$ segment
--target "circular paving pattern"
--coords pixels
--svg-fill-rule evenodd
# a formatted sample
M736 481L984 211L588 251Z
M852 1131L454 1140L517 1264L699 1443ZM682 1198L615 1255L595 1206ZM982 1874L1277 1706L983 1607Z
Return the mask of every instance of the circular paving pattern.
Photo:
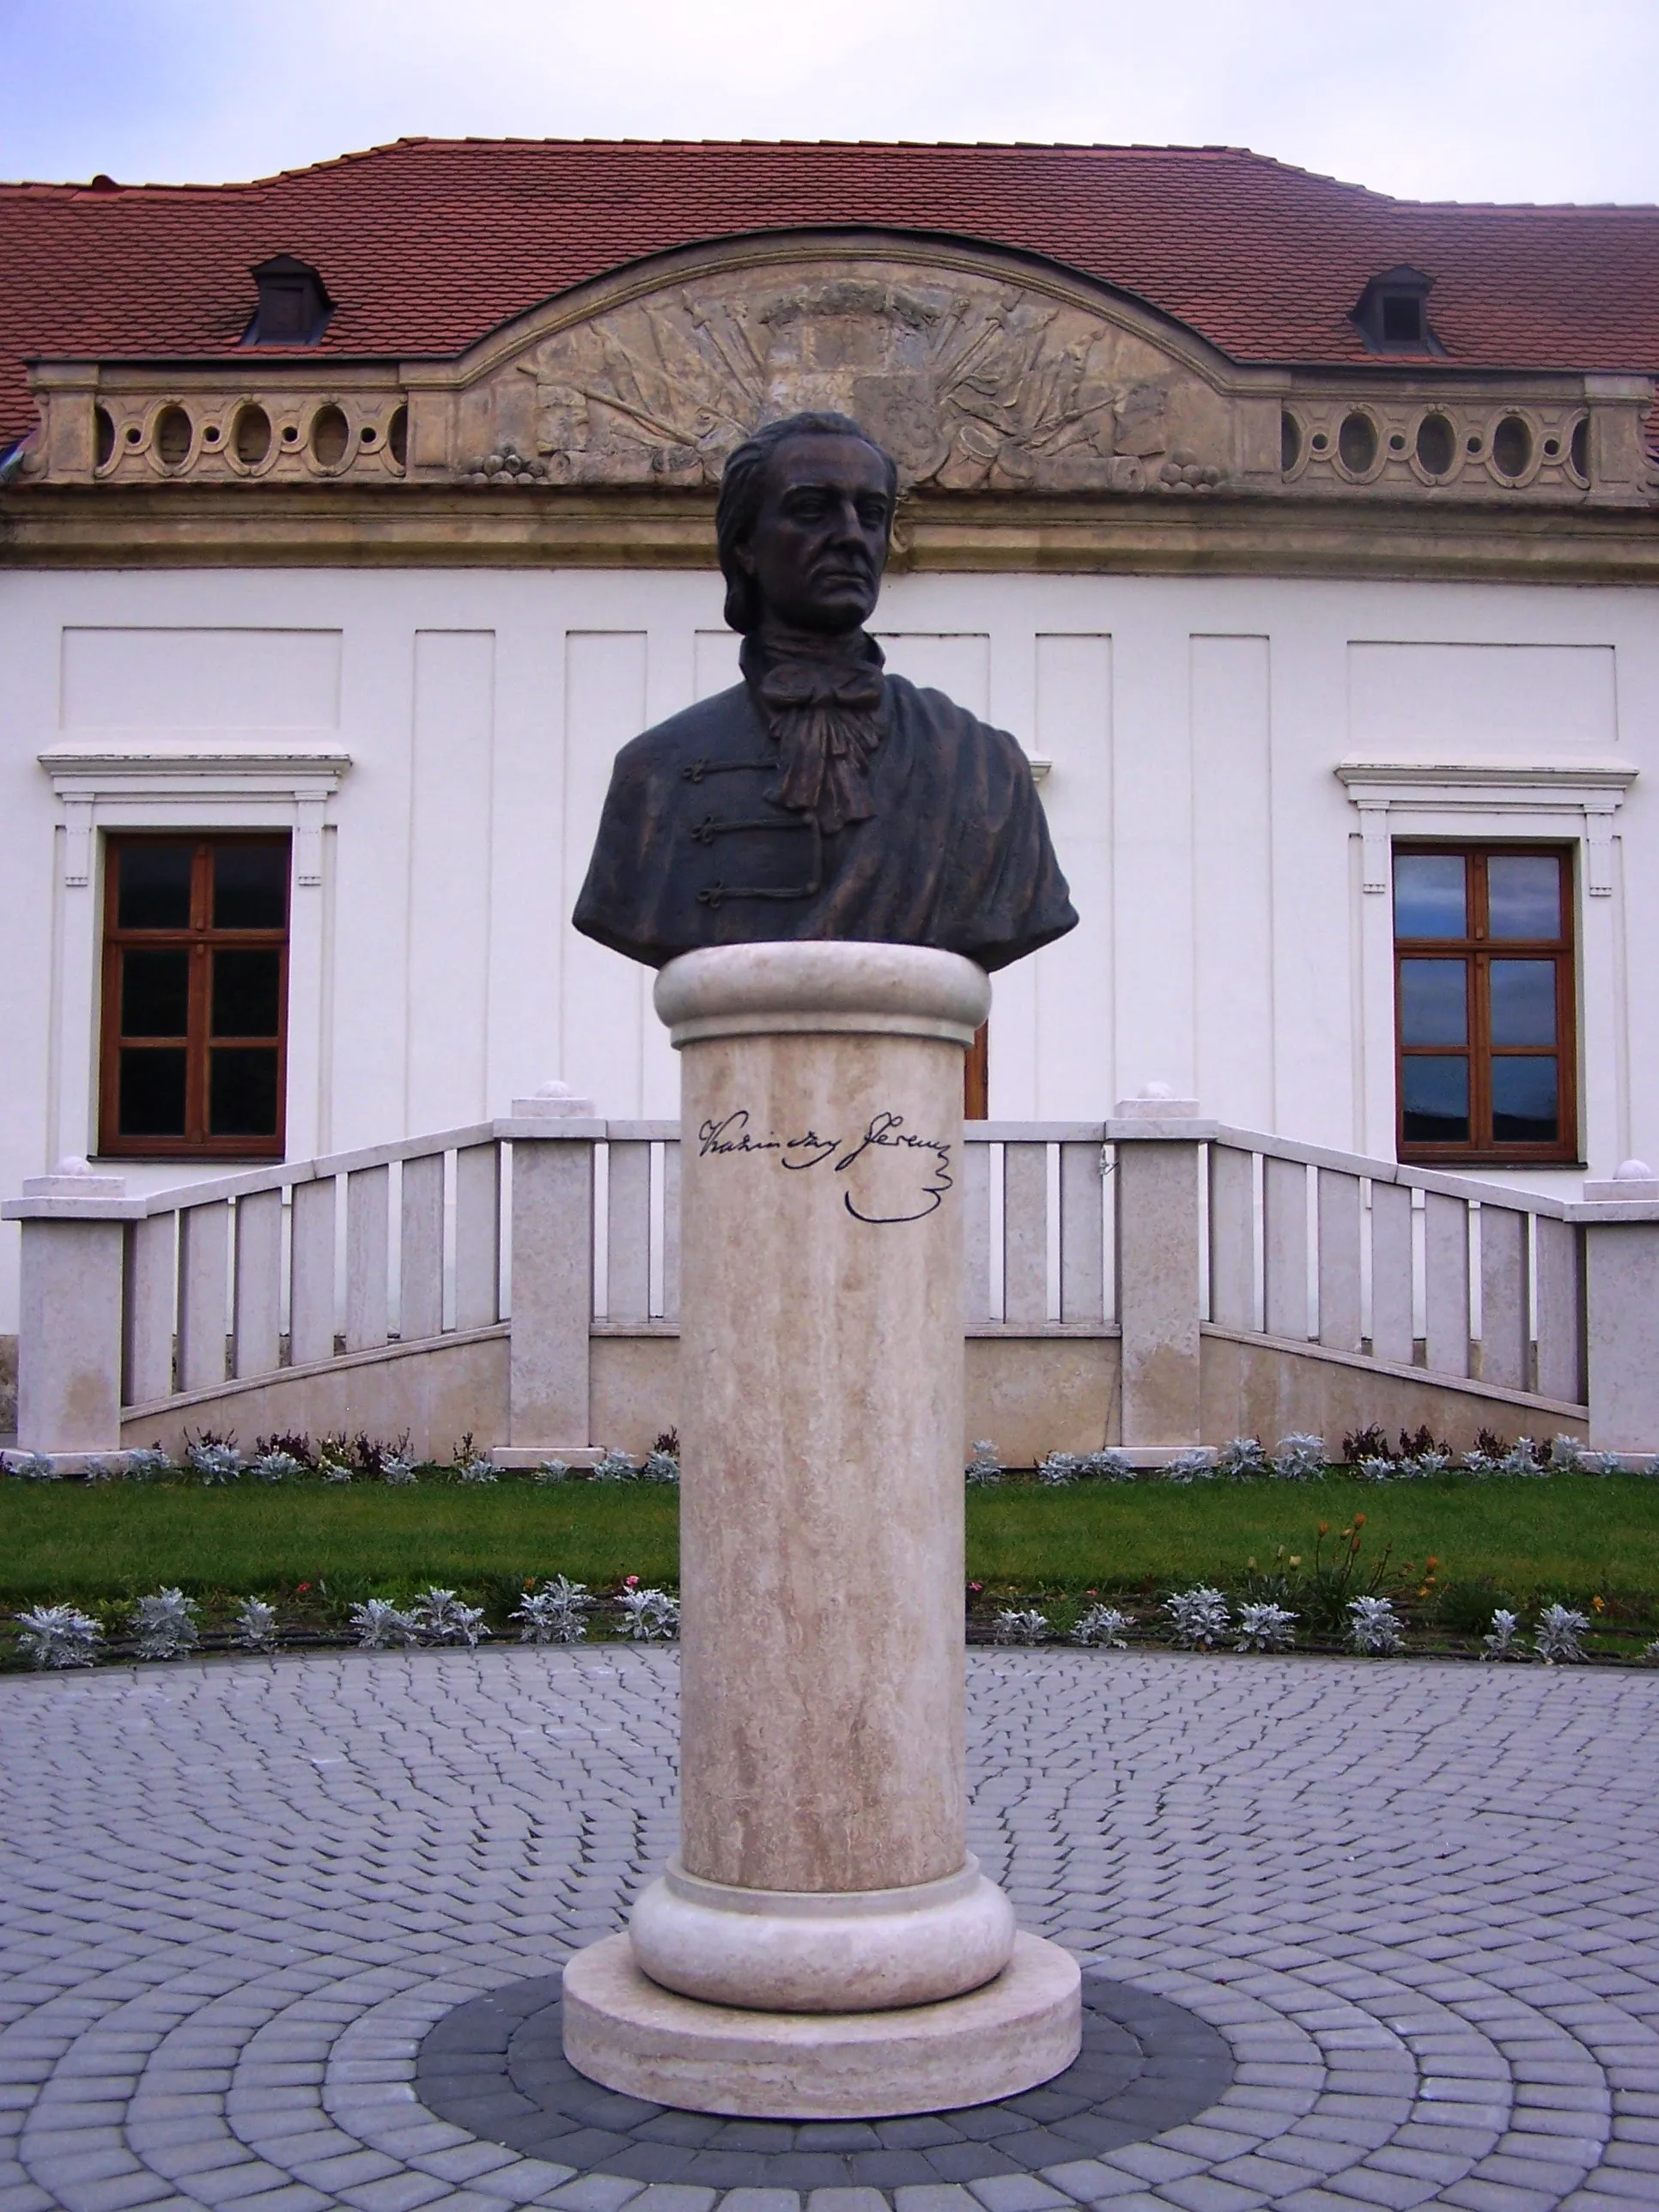
M416 2062L416 2094L437 2118L530 2157L586 2172L714 2188L898 2187L1031 2173L1144 2141L1194 2118L1219 2099L1233 2078L1232 2052L1221 2035L1191 2013L1155 1995L1091 1972L1083 1977L1084 2037L1079 2058L1051 2082L1008 2100L933 2114L866 2122L727 2120L668 2108L599 2087L575 2071L562 2057L559 1976L526 1980L458 2006L427 2033Z
M556 1972L573 1951L623 1924L639 1889L675 1847L678 1655L669 1648L519 1647L197 1662L0 1680L0 2212L1621 2212L1659 2203L1659 1671L1051 1649L969 1655L969 1844L1030 1929L1067 1947L1089 1974L1157 1996L1225 2036L1233 2077L1199 2116L1169 2126L1142 2114L1133 2141L975 2180L805 2189L637 2180L570 2149L540 2157L438 2116L416 2084L425 2041L459 2008ZM1073 2143L1081 2118L1023 2111L1024 2132Z

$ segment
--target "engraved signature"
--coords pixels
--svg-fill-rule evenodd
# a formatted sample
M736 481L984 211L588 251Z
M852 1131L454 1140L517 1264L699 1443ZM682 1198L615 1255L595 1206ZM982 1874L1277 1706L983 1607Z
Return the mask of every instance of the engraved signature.
M887 1111L876 1113L860 1135L845 1145L838 1136L822 1136L814 1129L780 1139L775 1134L757 1135L751 1128L749 1109L739 1108L719 1119L704 1120L699 1129L699 1157L745 1154L775 1154L786 1170L799 1172L830 1163L831 1174L844 1174L868 1152L903 1151L925 1156L920 1163L927 1179L920 1195L925 1202L913 1211L897 1214L866 1212L855 1204L851 1188L842 1190L847 1212L859 1220L880 1226L922 1220L939 1208L953 1185L949 1141L921 1136L905 1129L903 1115Z

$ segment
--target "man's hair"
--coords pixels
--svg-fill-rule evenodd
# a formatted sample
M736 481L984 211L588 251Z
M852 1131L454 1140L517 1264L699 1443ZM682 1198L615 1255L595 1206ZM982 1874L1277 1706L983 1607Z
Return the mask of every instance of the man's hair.
M724 617L729 627L745 635L757 625L761 611L754 579L737 562L736 548L748 537L759 514L768 467L777 448L794 436L830 435L854 438L877 453L886 469L890 501L896 498L897 464L856 422L838 412L802 412L764 426L733 450L724 466L718 501L716 524L719 562L726 584Z

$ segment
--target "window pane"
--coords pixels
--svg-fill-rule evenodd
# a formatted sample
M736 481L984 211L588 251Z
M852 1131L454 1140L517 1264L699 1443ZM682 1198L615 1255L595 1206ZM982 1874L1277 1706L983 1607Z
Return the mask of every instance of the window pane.
M277 1053L274 1048L231 1048L214 1049L210 1057L209 1134L216 1137L272 1137L276 1130L277 1084Z
M1557 939L1561 927L1560 863L1555 855L1492 854L1487 862L1489 933L1495 938Z
M190 926L191 883L194 854L192 846L139 843L117 848L118 878L117 908L118 926L123 928L182 928Z
M1555 962L1494 959L1490 965L1492 1042L1498 1046L1550 1045L1555 1044L1556 973Z
M264 846L231 843L220 846L215 852L213 926L217 928L281 928L286 924L289 854L286 844Z
M1404 1137L1410 1143L1467 1142L1469 1136L1468 1103L1468 1061L1462 1056L1408 1057L1401 1061Z
M129 1137L185 1135L186 1052L183 1048L123 1049L120 1055L118 1110L119 1134Z
M1553 1056L1495 1058L1492 1064L1494 1141L1500 1142L1553 1143L1558 1138L1557 1063Z
M278 1026L281 955L275 951L216 951L213 957L211 1033L215 1036L251 1037L276 1036Z
M1459 854L1396 854L1394 864L1395 932L1400 938L1462 938L1468 935L1464 858Z
M188 1029L189 951L182 947L175 951L126 949L121 955L120 1028L123 1036L183 1037Z
M1467 963L1461 960L1405 959L1401 962L1401 1042L1409 1045L1464 1044L1468 1040Z

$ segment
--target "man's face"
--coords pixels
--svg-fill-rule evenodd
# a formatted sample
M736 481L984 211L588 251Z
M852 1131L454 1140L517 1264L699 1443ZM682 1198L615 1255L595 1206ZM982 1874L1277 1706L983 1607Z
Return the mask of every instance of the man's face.
M834 634L859 627L874 609L887 555L892 507L885 465L875 449L853 436L808 433L785 441L769 459L759 515L736 557L755 579L766 613L795 629Z

